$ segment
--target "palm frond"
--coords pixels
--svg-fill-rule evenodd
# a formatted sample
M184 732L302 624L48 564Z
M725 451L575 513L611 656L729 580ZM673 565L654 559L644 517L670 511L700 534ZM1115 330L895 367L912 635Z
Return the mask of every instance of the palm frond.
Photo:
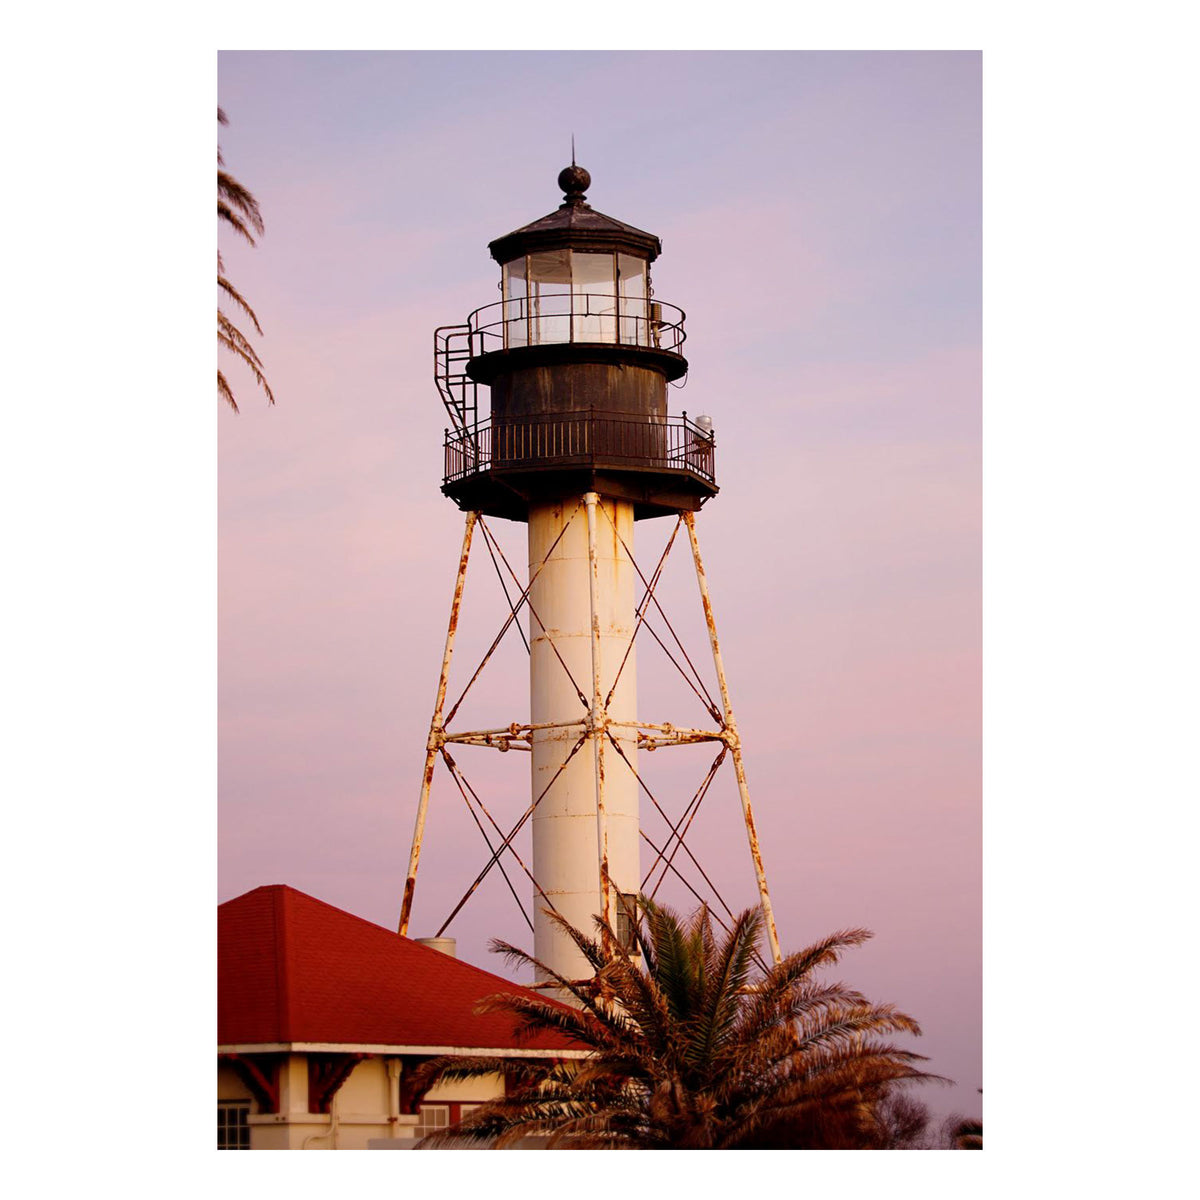
M227 225L252 245L256 245L255 234L262 235L264 226L258 202L251 192L225 170L223 157L218 144L218 226ZM262 388L270 404L275 404L275 398L262 370L262 363L250 343L218 307L218 344L236 355L251 371L258 386ZM249 318L259 336L264 332L254 310L226 276L222 257L218 251L218 289L232 300ZM220 368L218 374L218 397L228 403L235 413L239 410L231 388ZM228 117L222 108L218 106L217 117L219 125L228 125Z
M218 310L218 344L237 355L251 371L259 385L266 394L269 403L274 404L274 396L262 371L262 364L252 346L236 328L224 313ZM222 373L218 371L218 391L229 400L228 385ZM226 391L222 392L222 383Z
M218 395L227 402L235 413L240 411L233 394L222 372L218 369L217 378L217 383Z
M253 245L255 240L242 222L248 223L258 235L262 235L265 228L258 202L252 193L227 171L218 170L218 217L229 222Z
M707 1062L717 1054L736 1024L743 1002L741 994L750 975L761 925L761 913L755 908L741 914L720 948L713 942L710 924L706 921L705 929L706 955L706 992L702 1009L698 1014L690 1051L693 1061Z
M221 273L219 266L218 283L218 288L231 298L246 314L251 320L257 333L261 336L263 332L255 312L228 279Z

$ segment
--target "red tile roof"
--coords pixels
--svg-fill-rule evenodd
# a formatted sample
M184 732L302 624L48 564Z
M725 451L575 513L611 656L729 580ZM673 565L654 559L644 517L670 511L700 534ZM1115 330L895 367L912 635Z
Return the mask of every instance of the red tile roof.
M573 1045L565 1039L548 1035L517 1043L512 1018L498 1013L476 1015L473 1008L481 998L500 992L532 994L512 982L438 952L286 886L263 886L218 906L218 1044L304 1043L560 1050Z

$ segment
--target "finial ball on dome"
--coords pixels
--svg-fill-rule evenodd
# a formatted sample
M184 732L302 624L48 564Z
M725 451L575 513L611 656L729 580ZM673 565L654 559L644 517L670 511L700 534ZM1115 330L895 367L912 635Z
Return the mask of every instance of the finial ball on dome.
M588 171L582 167L573 164L560 172L558 178L558 185L564 191L565 199L570 200L575 198L582 199L584 193L591 183L591 177Z

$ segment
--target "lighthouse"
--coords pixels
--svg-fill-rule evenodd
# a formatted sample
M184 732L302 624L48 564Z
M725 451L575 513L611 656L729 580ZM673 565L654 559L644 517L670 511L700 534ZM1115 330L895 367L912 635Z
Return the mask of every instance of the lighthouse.
M591 175L574 162L557 176L563 199L554 211L488 244L499 271L500 299L435 332L435 378L452 423L446 433L443 492L467 515L398 928L407 932L436 761L441 756L458 779L454 742L530 752L530 805L511 833L487 813L495 828L490 866L509 853L518 828L531 824L531 862L517 859L532 888L534 956L565 980L584 979L592 968L551 914L590 934L599 915L614 935L616 952L636 954L633 932L643 880L639 753L666 745L713 740L733 759L769 939L778 960L778 944L693 516L717 492L712 421L668 411L668 385L686 376L684 312L654 294L651 271L662 250L659 237L595 210L588 202ZM529 653L528 719L490 730L452 731L447 686L471 543L490 517L527 526L527 559L511 581L517 596L506 623L523 621ZM709 702L716 729L688 729L640 720L637 702L637 636L654 591L634 552L637 522L670 517L687 528L721 694Z

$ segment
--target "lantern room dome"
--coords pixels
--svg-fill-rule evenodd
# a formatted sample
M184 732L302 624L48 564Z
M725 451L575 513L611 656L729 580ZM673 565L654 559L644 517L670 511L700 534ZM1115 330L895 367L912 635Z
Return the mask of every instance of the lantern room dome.
M496 261L503 264L530 253L548 250L571 248L599 251L623 251L652 262L663 251L659 237L592 209L586 202L585 189L591 185L591 173L573 163L559 174L558 182L564 193L564 202L553 212L489 243L489 250Z

